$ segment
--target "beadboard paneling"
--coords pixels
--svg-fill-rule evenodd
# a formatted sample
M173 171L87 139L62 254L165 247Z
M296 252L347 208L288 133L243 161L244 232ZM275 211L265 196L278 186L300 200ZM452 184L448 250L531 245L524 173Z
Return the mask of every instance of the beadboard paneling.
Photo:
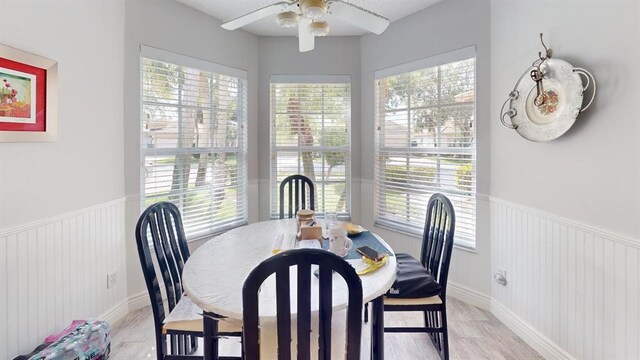
M126 277L124 235L124 198L52 218L0 231L0 359L9 359L19 354L29 352L49 334L63 330L73 319L87 319L107 313L126 299ZM111 272L116 272L117 282L115 287L106 289L107 274Z
M548 358L605 359L640 359L640 265L640 241L610 233L539 211L491 198L492 265L494 272L501 268L506 269L508 286L492 285L492 300L548 339L560 351L552 352L540 347L536 349Z

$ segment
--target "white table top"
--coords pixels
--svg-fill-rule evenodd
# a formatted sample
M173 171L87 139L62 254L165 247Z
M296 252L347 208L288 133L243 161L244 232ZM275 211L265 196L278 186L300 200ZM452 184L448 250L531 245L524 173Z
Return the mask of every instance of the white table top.
M279 234L295 235L296 227L294 218L261 222L233 229L208 241L196 250L186 263L183 273L183 284L187 294L201 309L234 319L242 319L242 287L249 273L261 262L270 257L274 239ZM386 293L393 283L396 275L396 259L393 255L384 267L372 273L361 276L363 291L363 302L368 302ZM266 280L261 289L259 305L261 320L275 320L276 309L275 292L275 277L272 276ZM335 273L333 285L333 310L338 311L346 308L348 294L346 285L340 276ZM297 285L295 268L291 270L291 311L295 314L297 310L296 301ZM312 312L318 312L318 279L312 275ZM361 259L347 261L357 269L365 266ZM391 253L391 249L382 239L378 237Z

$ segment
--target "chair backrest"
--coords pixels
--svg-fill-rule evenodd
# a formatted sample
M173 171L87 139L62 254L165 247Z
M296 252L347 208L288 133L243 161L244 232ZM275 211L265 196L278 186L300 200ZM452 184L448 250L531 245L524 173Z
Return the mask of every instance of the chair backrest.
M421 262L432 274L438 283L442 286L441 297L446 297L446 290L448 274L453 245L455 229L455 214L453 206L449 199L444 194L436 193L429 199L427 210L423 238L421 254Z
M285 192L288 187L288 218L293 218L299 209L308 209L315 210L315 189L312 180L303 175L291 175L284 179L280 184L279 191L280 209L280 219L285 219ZM309 199L309 204L307 204L307 194ZM308 186L308 194L306 189Z
M165 315L165 311L161 292L152 257L151 250L155 253L156 260L163 280L167 298L169 312L173 309L182 296L184 290L182 284L182 273L184 265L190 255L179 210L175 205L169 202L160 202L148 207L139 218L136 228L136 239L139 256L148 292L150 297L157 333L161 328ZM152 240L153 249L149 245Z
M311 345L311 288L312 264L319 265L319 347L318 360L327 360L331 358L332 280L333 272L338 273L345 281L349 290L348 298L345 359L351 360L360 359L362 303L362 284L354 268L340 257L321 249L299 249L282 252L264 261L251 272L245 281L243 288L243 333L246 359L256 360L260 358L259 337L260 339L258 295L260 287L267 277L276 273L277 328L278 360L291 360L290 272L290 266L297 266L297 360L310 359Z

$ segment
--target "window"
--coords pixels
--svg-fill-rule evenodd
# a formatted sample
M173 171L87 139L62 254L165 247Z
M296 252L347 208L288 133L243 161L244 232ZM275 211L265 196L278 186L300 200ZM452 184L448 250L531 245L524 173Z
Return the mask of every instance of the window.
M314 183L316 191L316 212L335 212L343 216L348 216L350 211L350 123L351 109L350 78L342 76L295 76L271 76L271 217L279 217L279 184L287 175L302 174L310 178Z
M242 71L143 46L141 63L142 131L142 190L145 206L161 201L172 201L181 211L187 239L193 239L212 234L247 222L246 136L246 74Z
M475 220L476 198L475 174L476 154L475 127L475 48L471 47L412 63L376 72L376 160L375 181L376 224L414 234L422 234L428 200L433 193L439 192L445 194L453 203L456 213L456 244L468 247L475 247Z

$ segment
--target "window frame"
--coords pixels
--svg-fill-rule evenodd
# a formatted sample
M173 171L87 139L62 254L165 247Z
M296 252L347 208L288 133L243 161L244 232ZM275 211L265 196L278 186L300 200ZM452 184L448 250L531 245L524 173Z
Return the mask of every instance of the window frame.
M145 45L141 45L139 58L140 64L140 99L139 103L140 161L140 206L142 212L146 207L146 185L145 166L147 157L156 155L205 154L235 154L237 161L238 185L238 201L242 201L242 211L237 213L239 220L223 222L221 226L213 226L213 231L199 231L194 234L190 234L185 226L186 237L188 242L196 241L209 238L234 228L248 224L248 149L247 145L248 127L247 97L248 93L248 75L247 71L176 53ZM213 74L238 79L238 90L236 114L241 115L243 121L237 121L237 126L240 133L237 138L237 146L233 147L221 146L215 146L192 148L187 147L163 148L145 148L144 113L144 107L148 104L175 108L179 112L185 108L197 108L201 110L211 111L211 108L180 104L181 98L178 104L152 103L144 100L144 63L145 59L203 71ZM181 204L176 204L183 212Z
M381 147L381 138L383 134L381 130L380 105L378 95L378 82L383 79L395 76L404 76L416 71L426 70L431 68L462 61L474 59L474 89L472 136L474 140L472 156L472 169L473 189L469 193L469 198L473 199L473 237L455 235L454 246L467 250L475 251L477 239L477 216L478 203L477 180L477 157L478 151L477 132L477 60L476 45L470 46L407 63L378 70L374 74L374 120L375 124L374 147L374 180L373 184L374 190L374 226L398 232L407 235L421 238L423 234L424 220L420 225L380 218L379 210L379 192L386 190L386 185L380 183L380 176L379 171L381 152L388 152L392 148L405 151L407 160L412 158L411 153L432 154L447 153L447 150L427 149L412 151L411 142L406 148L400 147ZM414 108L408 104L405 110L411 112ZM436 109L443 105L439 103L432 108ZM441 81L438 85L440 88Z
M298 152L300 158L301 151L307 149L310 151L323 153L330 152L345 152L345 187L346 191L345 202L345 212L338 213L338 217L342 219L350 219L352 208L352 158L351 153L352 149L351 132L353 92L352 80L350 75L270 75L269 84L269 102L270 106L269 115L269 147L270 155L269 178L269 214L271 219L279 219L279 208L278 204L279 192L279 183L277 180L277 174L274 174L274 153L292 151ZM278 146L276 143L276 135L274 131L274 110L273 106L275 99L272 97L273 93L272 87L277 84L298 84L302 85L311 84L320 85L339 84L348 86L348 105L345 112L347 118L346 125L346 145L337 147L317 146L308 147L294 146ZM314 183L316 190L316 214L323 215L323 212L319 209L324 208L323 201L325 200L319 198L318 183Z

